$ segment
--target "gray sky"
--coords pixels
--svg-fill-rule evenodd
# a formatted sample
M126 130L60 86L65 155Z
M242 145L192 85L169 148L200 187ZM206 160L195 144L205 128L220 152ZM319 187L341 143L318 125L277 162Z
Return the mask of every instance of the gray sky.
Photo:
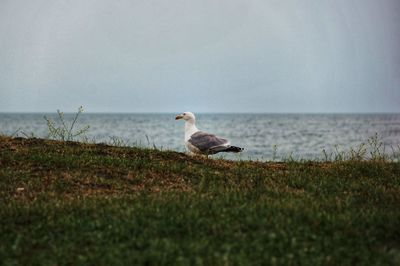
M183 111L204 112L400 112L400 0L300 0L296 1L270 0L255 1L217 0L194 1L158 0L134 1L54 0L40 1L0 0L0 111L36 112L61 110L74 111L82 104L87 112L179 112Z

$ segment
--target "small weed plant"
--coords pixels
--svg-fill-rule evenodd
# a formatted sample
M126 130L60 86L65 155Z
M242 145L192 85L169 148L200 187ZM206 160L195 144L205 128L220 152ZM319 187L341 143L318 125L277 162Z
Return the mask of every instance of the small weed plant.
M78 129L75 128L77 123L78 119L83 112L84 111L82 106L80 106L77 112L74 116L72 121L70 124L66 119L64 113L57 109L58 118L57 122L50 118L46 116L44 116L45 121L46 120L48 128L48 138L65 141L74 141L79 137L85 139L87 139L86 135L90 127L88 124Z
M106 143L112 146L121 147L130 147L129 141L126 140L120 137L116 136L110 136L109 139L110 140Z
M370 137L366 141L355 147L351 147L348 151L340 149L339 145L335 145L333 152L329 153L324 149L322 152L324 161L361 161L365 161L369 160L374 161L398 161L400 154L400 145L398 145L396 149L392 147L392 157L387 153L383 142L376 132L375 135Z

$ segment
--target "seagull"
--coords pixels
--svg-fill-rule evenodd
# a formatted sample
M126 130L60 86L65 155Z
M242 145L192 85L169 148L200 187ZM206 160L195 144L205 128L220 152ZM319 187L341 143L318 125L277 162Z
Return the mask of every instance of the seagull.
M175 120L183 119L185 122L185 134L184 139L186 148L191 152L196 154L209 155L215 154L221 152L232 152L237 153L243 151L243 148L232 146L228 140L216 136L199 130L195 124L195 115L191 112L185 112L180 114L175 117Z

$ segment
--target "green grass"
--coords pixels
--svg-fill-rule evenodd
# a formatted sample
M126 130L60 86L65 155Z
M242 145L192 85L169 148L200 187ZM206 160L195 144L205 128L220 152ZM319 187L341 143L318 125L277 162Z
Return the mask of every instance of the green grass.
M178 152L46 140L0 137L0 264L7 265L244 265L400 265L400 163L381 160L362 161L356 160L332 162L271 162L229 161L190 157Z

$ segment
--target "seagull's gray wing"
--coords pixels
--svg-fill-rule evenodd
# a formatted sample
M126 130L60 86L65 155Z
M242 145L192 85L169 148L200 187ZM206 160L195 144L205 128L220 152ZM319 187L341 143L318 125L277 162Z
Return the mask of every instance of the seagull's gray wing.
M204 153L209 153L211 154L216 153L225 149L226 149L226 145L228 144L228 140L224 139L225 138L220 138L212 134L207 133L205 132L199 131L195 133L194 133L188 141L190 143Z

